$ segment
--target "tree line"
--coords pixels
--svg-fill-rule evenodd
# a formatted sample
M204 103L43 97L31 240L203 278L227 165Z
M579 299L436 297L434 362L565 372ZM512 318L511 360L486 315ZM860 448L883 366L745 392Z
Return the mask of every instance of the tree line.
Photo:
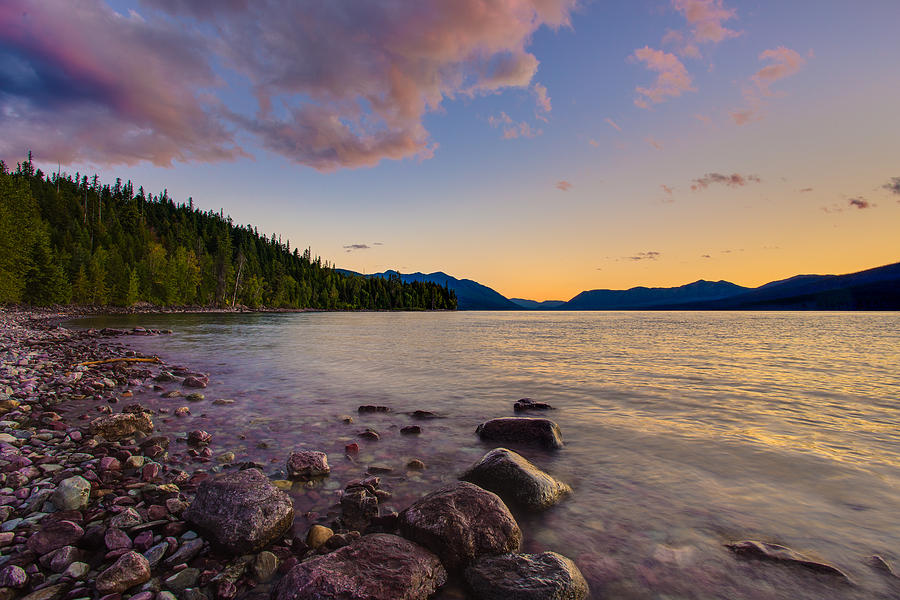
M164 191L154 196L118 178L113 185L101 184L97 175L46 174L35 168L30 155L12 171L0 160L0 303L107 305L129 307L143 302L159 306L191 306L218 307L407 310L456 309L456 294L445 286L424 282L402 283L397 275L388 279L363 277L339 272L320 257L313 258L308 248L302 252L275 236L260 235L256 227L236 225L223 212L201 211L193 206L193 199L178 204Z

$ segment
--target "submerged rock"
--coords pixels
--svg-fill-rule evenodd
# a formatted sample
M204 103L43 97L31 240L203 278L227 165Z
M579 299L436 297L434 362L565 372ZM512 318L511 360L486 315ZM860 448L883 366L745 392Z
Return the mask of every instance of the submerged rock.
M544 509L555 504L572 491L570 486L557 480L539 469L519 454L504 448L496 448L483 456L481 460L464 473L460 478L497 494L506 501L515 503L531 509Z
M569 559L554 552L545 552L538 554L510 554L482 557L464 571L465 580L478 600L581 600L588 597L589 591L588 584L576 565Z
M468 482L461 482L426 495L399 514L399 530L404 537L421 544L438 555L445 566L452 571L460 569L482 555L494 555L518 551L522 540L522 533L516 521L504 503L497 495Z
M555 408L549 404L541 402L536 402L528 398L522 398L514 403L514 412L537 411L553 410Z
M801 554L790 548L775 544L751 540L744 540L725 545L733 552L744 557L796 565L809 569L816 572L839 577L849 581L848 576L836 567L826 563L820 562Z
M252 468L227 474L202 482L198 488L195 499L183 514L183 518L208 534L209 538L231 553L238 554L259 550L286 532L293 521L293 506L289 496L275 487L260 470Z
M327 460L327 456L324 452L310 451L293 451L289 456L286 466L288 477L292 479L308 479L325 476L330 473L330 468Z
M539 445L553 449L564 447L560 430L556 423L548 419L523 417L504 417L490 420L481 424L477 427L476 432L484 441L500 441Z
M131 437L139 433L146 434L152 433L154 425L149 413L142 412L140 413L119 413L99 417L90 423L90 430L93 435L98 435L110 441L115 441Z
M372 534L363 537L331 553L307 561L293 567L274 589L272 600L318 600L329 599L352 600L425 600L446 582L447 574L437 556L418 545L395 535L385 534Z
M390 412L390 408L386 406L374 405L362 405L357 408L359 414L372 413L379 413Z

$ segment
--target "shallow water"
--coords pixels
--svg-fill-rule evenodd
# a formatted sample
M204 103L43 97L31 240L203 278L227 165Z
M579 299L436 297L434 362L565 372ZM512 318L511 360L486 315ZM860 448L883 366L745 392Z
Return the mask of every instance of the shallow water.
M291 490L298 510L297 530L324 519L339 487L375 464L396 469L381 479L397 509L455 477L491 447L474 436L475 425L489 418L513 415L512 402L525 396L557 407L548 415L560 425L567 446L556 452L513 447L539 466L575 488L573 497L539 515L518 515L528 551L555 550L576 560L597 598L635 599L898 598L900 587L867 566L865 558L876 553L900 565L900 315L888 313L713 313L683 312L515 313L463 312L455 313L332 313L132 316L80 320L75 326L140 326L175 329L174 336L119 338L132 347L211 374L205 402L191 404L192 417L157 422L165 433L202 428L214 433L212 450L271 464L270 473L280 470L291 448L326 450L334 471L321 488ZM780 543L840 567L854 582L840 585L832 578L774 564L736 559L722 544L748 538ZM424 422L422 436L400 436L399 427L414 422L403 413L418 409L434 411L445 418ZM173 408L188 403L146 391L135 394L142 403ZM356 415L360 404L386 404L393 409L388 415ZM344 458L344 444L357 440L362 448L356 462ZM368 426L383 435L377 443L357 439L356 434ZM413 457L429 465L422 474L407 472L403 466ZM234 398L233 405L212 406L215 398ZM340 415L353 415L354 424L342 424Z

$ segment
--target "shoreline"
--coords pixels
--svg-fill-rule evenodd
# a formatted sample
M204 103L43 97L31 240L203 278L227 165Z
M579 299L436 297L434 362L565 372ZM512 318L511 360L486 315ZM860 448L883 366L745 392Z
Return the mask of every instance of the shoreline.
M0 595L0 600L296 600L313 597L300 592L310 577L329 590L354 578L359 560L369 560L370 577L352 584L364 599L428 598L440 589L441 598L465 598L458 553L485 558L519 549L523 533L500 497L475 485L461 482L425 496L401 513L380 508L391 496L374 472L360 480L340 483L335 521L294 533L292 501L277 481L270 481L265 465L212 456L209 432L199 430L167 437L156 433L152 419L165 416L135 403L133 390L162 392L168 383L178 392L200 394L210 376L129 350L118 339L125 335L162 335L170 332L146 329L67 329L60 322L98 313L86 310L0 308ZM549 569L546 580L573 588L574 598L586 598L587 584L575 564L554 552L537 555L510 555L516 560L544 562L533 568ZM288 478L306 482L329 474L326 454L301 450L286 456ZM431 527L447 518L461 520L454 534L433 548ZM455 494L479 505L478 522L452 508ZM285 515L273 525L272 506L285 506ZM480 537L501 541L497 548L480 548ZM426 515L417 522L405 515L417 507ZM503 566L517 585L516 563ZM485 527L493 530L474 536L459 533ZM384 407L360 406L359 413L388 410ZM426 468L422 461L410 461L409 469ZM436 494L452 497L447 500L427 502ZM236 543L228 537L230 531L242 531ZM554 493L561 498L568 486L560 484ZM359 452L357 443L347 444L347 453ZM239 502L231 514L222 504Z

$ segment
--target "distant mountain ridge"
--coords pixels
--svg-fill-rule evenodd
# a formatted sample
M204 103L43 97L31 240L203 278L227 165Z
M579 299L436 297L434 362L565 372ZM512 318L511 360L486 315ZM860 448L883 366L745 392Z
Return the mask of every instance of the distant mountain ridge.
M737 295L750 289L725 281L712 282L712 281L699 280L683 286L668 288L659 288L637 287L626 290L617 290L601 289L582 292L558 308L561 310L611 310L649 308L664 304L685 303L716 300Z
M398 275L403 283L418 281L430 282L447 287L455 292L457 299L458 310L518 310L522 308L494 290L477 282L467 279L458 279L443 272L424 273L418 272L410 274L399 273L393 269L379 273L362 275L367 278L378 277L387 279L392 275ZM341 272L360 275L352 271L337 269Z
M568 301L539 301L517 298L509 299L489 287L468 279L458 279L443 272L402 274L392 270L365 276L387 278L393 274L399 275L402 281L430 281L446 287L456 292L459 310L759 310L900 310L900 262L842 275L799 275L753 288L743 287L727 281L712 281L700 280L682 286L665 288L636 287L626 290L595 289L583 291ZM350 274L355 272L340 270Z

